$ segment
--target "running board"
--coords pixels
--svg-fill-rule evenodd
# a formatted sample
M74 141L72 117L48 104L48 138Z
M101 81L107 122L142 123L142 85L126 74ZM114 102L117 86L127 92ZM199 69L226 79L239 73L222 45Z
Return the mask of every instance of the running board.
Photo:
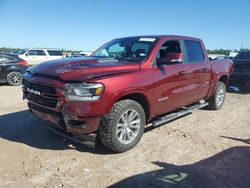
M202 108L208 105L208 103L200 103L202 104L197 104L187 107L183 107L181 111L172 113L165 116L159 118L153 121L152 124L153 126L157 126L161 125L170 121L178 118L188 114L192 113L193 110Z

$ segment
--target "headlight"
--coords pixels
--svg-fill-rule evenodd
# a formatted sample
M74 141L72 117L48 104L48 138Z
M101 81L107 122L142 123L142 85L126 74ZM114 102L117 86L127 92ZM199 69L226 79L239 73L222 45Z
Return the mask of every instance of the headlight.
M104 87L102 84L98 83L77 83L75 84L66 84L64 87L64 91L69 101L95 101L99 99L103 93Z

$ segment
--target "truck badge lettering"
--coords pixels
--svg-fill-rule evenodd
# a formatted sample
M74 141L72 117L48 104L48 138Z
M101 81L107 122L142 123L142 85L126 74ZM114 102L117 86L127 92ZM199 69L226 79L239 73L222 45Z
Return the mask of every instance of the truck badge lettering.
M41 92L30 88L26 87L27 92L37 95L41 95Z

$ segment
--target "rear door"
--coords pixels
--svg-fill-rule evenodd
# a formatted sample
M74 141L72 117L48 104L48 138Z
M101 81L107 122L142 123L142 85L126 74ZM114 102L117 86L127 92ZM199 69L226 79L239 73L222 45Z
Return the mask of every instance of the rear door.
M188 83L187 88L188 91L186 96L185 99L184 105L186 105L196 102L201 99L205 98L209 89L211 76L211 65L209 61L206 57L204 53L205 48L204 47L200 41L190 40L184 40L185 51L187 62L187 70L189 75L189 79Z
M156 60L157 66L153 67L154 91L154 100L153 111L157 113L154 115L159 115L181 107L183 106L183 101L186 96L186 92L185 88L188 82L189 77L186 69L186 65L182 58L182 51L180 41L176 40L170 40L172 41L167 41L163 44L158 53Z

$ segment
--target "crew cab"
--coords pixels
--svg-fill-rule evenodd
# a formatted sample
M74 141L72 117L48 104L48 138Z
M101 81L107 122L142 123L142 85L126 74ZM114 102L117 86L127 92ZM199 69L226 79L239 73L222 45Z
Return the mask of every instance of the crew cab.
M209 61L205 46L200 39L182 36L162 35L158 36L139 36L115 39L98 48L90 57L68 58L46 62L29 68L23 77L23 93L28 102L29 109L34 115L48 121L50 129L72 140L82 142L94 142L97 136L105 146L117 152L124 152L134 147L142 137L145 125L151 123L154 127L163 124L173 119L189 113L196 108L206 107L216 110L221 108L225 99L226 87L233 68L232 60Z

